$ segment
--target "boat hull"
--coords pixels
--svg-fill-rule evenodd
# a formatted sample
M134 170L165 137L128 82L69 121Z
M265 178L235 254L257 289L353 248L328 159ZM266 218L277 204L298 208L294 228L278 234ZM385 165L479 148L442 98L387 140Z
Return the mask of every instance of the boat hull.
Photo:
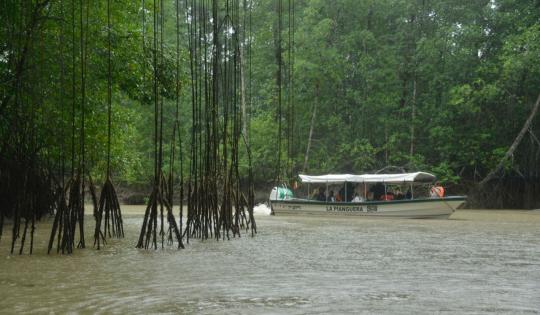
M446 219L465 201L465 197L458 196L442 198L386 201L366 202L354 203L344 202L336 203L297 199L289 200L273 200L271 203L272 210L275 215L327 215L350 216L384 217L393 218L413 218L418 219L423 218Z

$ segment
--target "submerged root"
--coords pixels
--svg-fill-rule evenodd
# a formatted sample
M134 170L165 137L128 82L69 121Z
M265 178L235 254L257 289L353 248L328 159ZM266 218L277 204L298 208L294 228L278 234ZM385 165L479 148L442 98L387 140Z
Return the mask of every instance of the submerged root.
M120 207L115 189L109 176L104 184L99 200L99 206L95 216L96 220L96 225L94 235L94 246L98 245L96 249L100 249L100 245L105 243L106 238L124 238L123 222ZM102 220L103 222L103 232L102 229Z
M54 189L55 185L50 174L40 163L36 162L37 157L24 157L10 160L0 158L0 238L2 234L5 218L11 219L12 223L12 235L10 251L13 255L18 245L18 253L23 254L29 236L28 254L32 254L33 250L34 236L36 228L36 223L43 215L47 215L53 213L55 206L55 193Z
M166 218L170 231L170 235L168 238L168 243L170 244L174 243L174 238L178 244L178 248L184 248L182 237L173 213L171 204L166 197L168 190L164 176L161 171L158 180L154 185L145 213L143 224L140 233L138 242L136 247L141 248L148 249L151 247L158 249L158 234L161 241L161 247L164 248L165 240L165 235L164 222ZM159 225L159 234L158 231L158 217L160 222Z

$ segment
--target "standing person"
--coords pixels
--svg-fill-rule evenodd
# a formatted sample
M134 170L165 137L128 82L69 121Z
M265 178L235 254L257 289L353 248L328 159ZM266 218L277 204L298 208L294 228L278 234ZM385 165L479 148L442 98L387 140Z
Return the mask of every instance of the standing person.
M430 192L430 197L433 198L443 198L445 195L445 191L444 187L441 186L439 182L437 182L431 187Z

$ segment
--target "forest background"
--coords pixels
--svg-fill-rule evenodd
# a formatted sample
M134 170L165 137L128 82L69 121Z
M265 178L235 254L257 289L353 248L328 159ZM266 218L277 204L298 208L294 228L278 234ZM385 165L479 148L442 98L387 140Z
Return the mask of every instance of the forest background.
M540 0L517 0L439 1L426 0L334 1L312 0L283 1L281 35L275 0L245 0L243 62L246 101L245 132L252 154L253 177L258 187L266 193L279 176L284 182L302 172L313 174L374 172L390 165L408 171L422 170L435 173L452 192L466 193L500 162L529 115L539 93L540 79ZM72 146L78 151L80 111L75 114L75 132L72 137L71 102L80 102L78 57L80 25L72 25L71 10L78 9L78 1L6 1L0 6L0 155L4 161L27 152L19 146L21 137L31 137L37 156L59 175L62 163ZM141 1L112 0L112 77L113 87L111 167L115 183L126 191L145 192L150 189L153 175L153 114L151 80L152 64L150 39L143 40ZM85 132L87 166L96 182L102 182L106 167L107 123L107 26L106 2L90 1L88 5L86 89ZM164 57L160 64L162 88L160 92L165 98L165 125L171 126L163 141L170 144L175 106L175 0L165 2ZM505 181L538 185L540 133L537 129L540 117L536 117L516 151L505 164ZM189 174L190 133L192 126L190 72L187 27L187 22L181 26L181 130L184 173ZM248 168L247 149L240 150L240 173L247 177ZM537 200L527 200L518 195L515 207L533 207ZM276 75L279 71L282 84L280 108ZM151 1L146 1L144 11L151 15ZM167 144L164 156L171 150Z

